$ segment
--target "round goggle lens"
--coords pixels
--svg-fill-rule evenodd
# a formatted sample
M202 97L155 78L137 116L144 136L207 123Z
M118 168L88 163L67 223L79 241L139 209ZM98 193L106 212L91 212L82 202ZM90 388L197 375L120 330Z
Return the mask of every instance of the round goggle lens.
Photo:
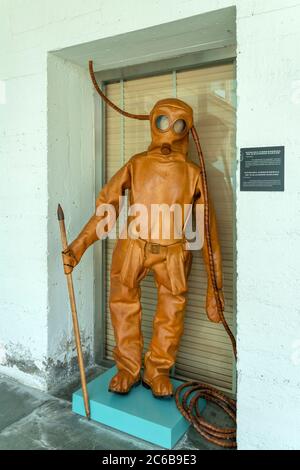
M183 119L179 119L174 123L173 128L175 132L175 133L179 134L183 132L186 128L186 123Z
M169 121L168 117L164 115L161 115L157 117L156 122L156 126L159 130L164 131L168 129L169 127Z

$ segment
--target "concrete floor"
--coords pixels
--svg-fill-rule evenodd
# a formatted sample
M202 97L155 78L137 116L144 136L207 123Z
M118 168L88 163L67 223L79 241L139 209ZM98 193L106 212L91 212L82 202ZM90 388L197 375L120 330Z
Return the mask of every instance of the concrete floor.
M86 419L72 413L71 408L71 400L72 392L80 387L78 381L50 393L41 392L35 389L25 386L0 375L0 450L15 450L62 449L71 450L75 449L88 450L126 450L141 449L145 450L160 449L151 444ZM174 449L205 450L219 449L218 447L208 443L197 434L194 429L190 428L184 437L178 443ZM229 425L228 421L219 410L209 403L205 412L207 419L220 425ZM97 367L90 371L89 379L102 372L101 368Z

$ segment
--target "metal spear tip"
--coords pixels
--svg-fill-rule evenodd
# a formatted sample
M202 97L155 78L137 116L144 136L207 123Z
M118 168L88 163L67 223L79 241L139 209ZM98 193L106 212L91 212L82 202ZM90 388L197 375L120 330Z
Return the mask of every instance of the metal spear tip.
M64 220L64 213L62 208L60 204L58 204L57 212L57 216L59 221Z

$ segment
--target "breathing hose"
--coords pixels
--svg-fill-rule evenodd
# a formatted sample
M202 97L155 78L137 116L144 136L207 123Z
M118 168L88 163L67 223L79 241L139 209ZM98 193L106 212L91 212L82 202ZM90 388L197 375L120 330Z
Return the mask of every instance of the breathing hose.
M182 414L193 426L200 435L210 442L226 448L236 448L236 427L228 428L222 428L208 423L201 415L198 401L202 398L217 405L236 423L236 402L225 395L217 389L209 385L192 381L183 384L176 389L175 396L176 405ZM205 241L209 258L209 271L217 306L219 316L228 335L231 341L234 355L236 359L236 341L228 325L224 316L222 303L219 290L217 286L217 282L210 234L208 189L204 159L197 131L193 125L191 131L196 147L200 163L201 176L203 185L204 207L204 219ZM124 111L117 106L103 93L98 84L94 73L93 62L89 61L89 70L92 82L97 92L104 101L112 108L123 116L140 120L149 120L149 115L134 114Z
M176 390L175 395L175 399L177 407L182 414L193 426L198 433L208 441L225 448L236 448L236 401L225 395L219 390L209 385L193 381L189 381L179 386ZM236 360L236 342L234 336L229 327L224 316L222 303L217 285L216 275L210 234L209 211L209 206L207 180L204 159L198 135L194 125L191 130L199 158L201 175L203 185L204 207L204 221L205 241L207 248L209 259L209 271L217 306L218 313L231 342L234 355ZM234 427L223 428L212 424L205 420L201 415L199 403L200 399L204 399L219 406L234 422Z

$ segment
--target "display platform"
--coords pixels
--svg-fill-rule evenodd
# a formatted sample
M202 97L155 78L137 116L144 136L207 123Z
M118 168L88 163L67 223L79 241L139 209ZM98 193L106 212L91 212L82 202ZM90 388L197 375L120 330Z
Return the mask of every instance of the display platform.
M88 383L88 388L90 403L91 419L136 437L147 441L167 449L172 449L180 438L182 437L189 427L188 421L181 415L176 406L174 398L168 399L155 399L150 391L141 385L133 388L128 395L120 395L108 392L108 385L111 378L116 372L116 368L114 367L104 373ZM72 406L72 411L85 417L83 398L81 389L73 393ZM172 380L175 389L183 382L176 380ZM205 406L205 399L200 402L200 410L202 411Z

